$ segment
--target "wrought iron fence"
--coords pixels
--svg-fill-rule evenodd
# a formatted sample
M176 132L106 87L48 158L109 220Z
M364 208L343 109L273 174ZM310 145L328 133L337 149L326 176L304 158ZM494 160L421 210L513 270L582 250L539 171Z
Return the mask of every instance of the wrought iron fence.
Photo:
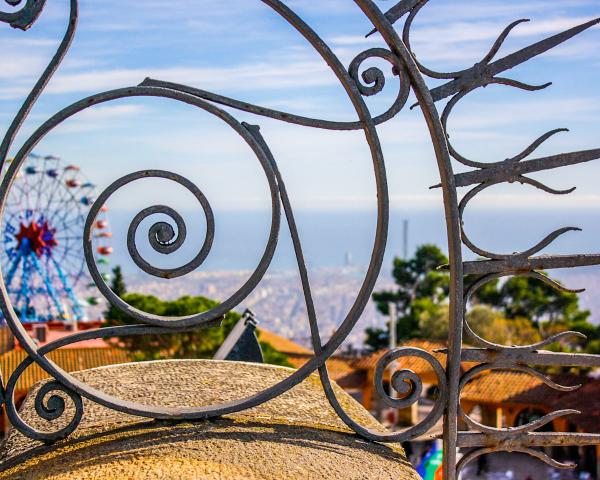
M567 227L554 232L524 252L504 254L486 251L469 239L462 219L466 206L478 194L494 185L517 182L554 194L565 194L527 176L531 173L600 159L600 149L529 159L541 144L564 129L549 131L516 156L494 164L467 158L453 147L447 133L447 121L455 106L469 94L492 83L533 92L551 85L530 85L502 76L504 72L550 50L600 22L595 19L496 60L497 53L512 30L527 19L514 21L501 33L489 51L473 67L455 72L438 72L420 63L411 48L411 27L429 0L402 0L385 13L371 0L348 0L348 8L360 8L388 48L371 48L358 54L346 68L322 38L290 8L278 0L260 0L294 28L321 57L340 82L356 112L357 120L345 122L305 117L250 104L193 87L147 78L139 84L95 94L64 108L48 119L20 146L0 185L0 216L4 210L9 190L24 160L48 133L73 115L95 105L129 97L161 97L195 106L224 122L242 137L260 164L268 182L272 209L270 233L260 262L242 287L214 309L187 317L167 318L134 309L112 292L100 274L93 258L91 228L101 206L119 189L141 178L164 178L182 185L196 197L205 215L209 229L195 259L176 269L164 269L151 265L136 249L135 234L142 220L158 212L170 217L178 230L165 222L156 222L149 231L150 244L158 253L171 254L187 240L183 217L169 207L158 205L142 210L129 226L128 248L133 261L148 274L163 278L181 277L200 266L212 248L215 221L209 202L197 186L175 172L154 170L138 171L122 177L104 190L92 207L85 226L84 247L86 260L92 278L108 302L139 321L141 325L114 327L80 332L38 348L16 316L4 282L0 282L0 306L11 330L29 356L8 379L3 379L2 398L11 424L26 436L49 443L68 437L77 427L83 415L83 397L115 410L155 419L202 419L245 410L278 396L318 371L329 402L343 421L359 435L374 441L402 442L426 433L444 416L444 479L455 480L463 467L477 457L496 451L524 452L558 468L571 467L553 460L535 447L600 444L600 436L590 434L537 432L549 421L576 411L560 410L517 428L491 428L467 416L460 407L461 390L467 382L482 371L504 369L521 371L536 376L553 389L566 391L535 368L552 365L600 367L600 356L549 352L543 348L575 332L563 332L534 345L500 346L478 336L465 320L465 310L471 296L488 281L507 276L531 276L560 289L565 289L539 271L600 264L600 255L536 255L561 235L576 228ZM402 409L418 400L423 384L414 371L395 371L391 385L402 395L399 399L383 391L383 372L394 360L412 355L426 360L436 373L440 391L434 407L425 420L405 431L382 434L367 429L351 419L335 396L325 364L354 327L369 300L382 265L388 230L389 205L385 163L376 128L404 109L412 90L427 124L435 152L443 192L449 252L450 296L450 326L446 369L429 353L415 348L399 348L383 356L376 367L375 387L387 405ZM207 407L176 409L124 401L88 387L45 356L52 350L84 340L117 336L182 331L212 326L250 294L266 272L276 250L282 212L292 238L308 314L314 356L288 378L254 396ZM258 126L239 121L222 107L298 125L329 130L363 130L371 154L377 193L377 220L374 246L362 286L346 318L326 344L321 339L309 280L291 201L275 159ZM36 412L49 421L65 415L65 402L58 392L69 397L76 409L68 425L54 432L38 431L27 424L18 413L12 396L21 373L35 362L53 377L35 396ZM0 160L2 168L25 119L63 60L76 33L79 1L70 0L70 14L63 40L8 129L0 147ZM363 68L366 61L377 58L387 61L398 80L398 94L386 112L373 117L364 98L380 93L386 80L381 68ZM42 13L46 0L5 0L17 10L0 13L0 21L26 31ZM463 245L485 259L477 261L462 261ZM477 366L461 375L460 362L477 362ZM455 175L452 160L472 169ZM446 81L440 87L428 88L427 79ZM468 424L469 431L458 431L460 417ZM474 187L459 200L459 187ZM436 103L449 98L440 115ZM476 348L463 347L463 336ZM458 461L458 448L469 449ZM477 279L467 286L465 277Z

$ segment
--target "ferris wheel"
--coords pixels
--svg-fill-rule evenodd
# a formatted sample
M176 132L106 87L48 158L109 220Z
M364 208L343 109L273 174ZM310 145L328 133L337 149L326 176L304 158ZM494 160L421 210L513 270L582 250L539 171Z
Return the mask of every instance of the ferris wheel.
M76 165L65 164L60 158L50 155L45 156L30 154L21 169L7 199L2 226L3 247L0 261L5 284L11 297L13 306L23 323L57 321L84 321L88 319L86 312L87 306L98 305L99 299L94 293L95 285L90 282L85 266L82 233L87 213L95 198L95 185L88 180ZM102 273L105 281L109 281L108 266L112 248L110 244L111 233L105 206L95 220L93 238L97 264L104 269Z

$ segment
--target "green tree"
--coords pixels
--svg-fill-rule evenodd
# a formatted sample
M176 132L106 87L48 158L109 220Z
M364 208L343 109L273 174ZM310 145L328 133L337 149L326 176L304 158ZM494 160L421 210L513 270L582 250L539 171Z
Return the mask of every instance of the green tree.
M466 318L469 325L476 334L485 339L491 342L503 345L520 345L536 343L542 339L539 331L535 325L528 319L523 317L519 317L512 319L508 319L502 316L501 312L484 305L476 305L467 313ZM467 337L466 342L470 341Z
M538 325L545 322L564 322L568 324L574 324L586 321L590 314L589 310L580 310L578 294L560 291L537 279L526 277L512 277L502 283L497 280L489 283L477 292L474 298L476 302L489 305L503 312L504 316L509 319L520 317L526 318Z
M449 310L446 305L439 305L431 304L427 306L423 305L419 320L419 332L417 336L431 340L445 340L448 338L449 328ZM430 302L430 300L421 300L418 302Z
M190 332L155 335L127 336L118 338L118 345L132 352L135 359L139 361L172 358L182 359L195 358L212 358L221 344L241 317L237 312L229 312L224 318L221 326L195 330ZM185 316L208 310L217 306L218 302L199 296L195 297L185 296L173 301L163 301L154 296L127 292L121 268L117 266L113 270L111 286L112 291L130 305L142 311L153 314L174 317ZM111 304L105 313L107 326L131 325L139 323L131 318ZM285 355L279 352L266 342L260 342L265 363L286 366L292 366Z
M467 314L467 321L474 332L483 338L494 343L505 345L531 344L540 341L542 337L539 331L530 320L520 317L513 319L508 319L502 316L501 312L484 305L475 305ZM425 309L421 315L419 325L419 337L441 341L448 339L449 325L449 311L446 304L435 308Z
M127 293L126 286L122 272L121 267L117 265L113 268L112 273L112 279L110 287L114 294L121 298ZM120 313L118 309L109 303L107 310L104 313L106 319L116 318Z
M419 321L422 315L434 315L436 310L446 301L449 289L449 277L447 272L437 270L440 266L448 263L448 259L436 245L426 244L419 247L412 258L405 260L395 257L392 272L397 288L393 290L377 292L373 293L373 299L376 303L378 310L385 315L389 315L389 303L395 303L398 315L397 336L399 340L412 338L420 335ZM366 330L367 339L365 343L370 349L375 350L386 347L389 342L389 324L387 329L378 329L370 328Z
M600 346L600 327L592 324L588 321L591 312L580 308L577 293L560 291L537 279L526 277L512 277L501 283L497 279L476 292L474 303L486 304L501 312L506 318L514 320L526 319L537 329L542 338L548 337L554 334L570 330L580 332L587 336L587 340L573 337L567 338L561 341L561 345L554 347L566 351L586 351L593 354Z
M267 342L259 341L261 348L263 356L264 363L269 364L282 366L289 367L293 367L286 355L282 353L277 350Z
M157 335L143 335L118 337L119 344L131 352L136 360L155 360L169 358L183 359L198 358L211 358L234 326L241 317L237 312L230 312L224 316L221 327L202 328L187 332L168 333ZM163 301L154 296L134 293L128 293L122 296L123 300L133 307L142 311L153 314L170 317L178 317L190 315L217 307L218 302L199 296L195 297L185 296L173 301ZM106 320L108 326L131 325L140 323L117 309L114 309Z
M600 351L600 328L588 322L590 312L580 308L577 293L560 291L537 279L526 277L512 277L504 281L495 280L483 285L472 298L472 303L466 317L474 331L484 338L498 344L530 344L556 333L568 330L577 331L587 335L589 342L576 338L564 340L554 347L567 351L586 351L593 353ZM398 314L397 339L401 340L417 337L439 340L447 339L449 326L447 300L449 288L449 277L447 272L436 270L439 266L447 263L447 259L436 245L423 245L417 249L414 257L408 260L394 259L393 274L398 289L373 293L373 297L379 311L387 315L390 303L395 303ZM373 351L389 346L389 323L387 328L367 328L365 345ZM478 280L477 276L465 279L467 285Z

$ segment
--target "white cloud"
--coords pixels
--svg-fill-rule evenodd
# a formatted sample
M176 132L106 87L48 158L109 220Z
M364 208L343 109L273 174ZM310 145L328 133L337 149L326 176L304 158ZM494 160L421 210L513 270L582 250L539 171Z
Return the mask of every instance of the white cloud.
M136 85L147 77L193 85L200 88L223 92L229 90L255 90L283 89L335 85L337 81L333 74L323 62L315 61L297 61L287 64L264 63L260 64L247 64L230 67L215 68L189 67L155 68L124 68L90 71L79 73L58 73L51 81L45 93L56 94L89 93ZM4 98L21 95L29 91L31 78L19 84L0 88L0 96Z
M451 48L447 46L458 43L487 40L495 40L504 28L499 28L498 22L482 21L477 23L462 21L445 24L438 24L413 29L413 37L424 43L434 42L443 48ZM538 20L520 24L510 32L512 37L527 37L554 34L594 19L589 17L563 17L554 19Z
M449 122L449 131L452 132L456 129L468 129L479 130L506 125L514 125L517 118L520 124L533 124L553 118L560 119L577 117L580 121L585 114L596 119L600 113L600 102L586 98L558 98L556 99L530 100L519 102L507 102L502 104L477 102L465 102L462 107L456 108Z
M484 19L475 20L455 13L452 21L437 22L431 20L425 11L421 17L425 22L425 26L420 25L418 21L413 24L411 39L413 49L420 59L426 61L449 61L474 60L483 56L488 50L506 25L497 21L491 21L490 14ZM575 17L561 16L561 17L530 21L517 26L510 34L509 39L550 36L591 20L596 17L588 16L581 16ZM376 46L383 46L381 38L375 35L366 38L362 35L340 35L330 37L329 40L334 47L370 48ZM595 55L599 43L589 41L584 45L579 39L575 45L569 43L551 53L556 56L588 56ZM596 30L600 27L591 27Z
M98 130L116 128L115 122L120 119L127 118L145 113L145 107L141 105L131 105L111 105L97 106L82 111L75 117L76 121L67 122L56 129L56 133L74 133L94 131Z
M29 54L25 56L21 53L3 52L2 57L2 68L0 68L0 78L5 84L4 80L8 80L24 78L28 78L40 72L48 62L48 57L37 54ZM23 60L27 57L27 61Z
M336 120L354 120L356 115L333 73L300 36L261 2L205 0L199 9L197 0L177 0L166 8L163 0L145 0L143 6L130 4L126 15L113 19L112 12L123 11L123 0L89 2L82 11L82 27L73 49L29 120L46 120L45 112L63 107L68 95L78 98L95 92L139 84L146 76L182 83L304 115ZM258 188L238 167L252 154L240 139L222 131L186 112L154 108L154 104L133 100L144 105L107 104L82 112L59 128L58 133L102 130L98 135L81 136L83 143L90 142L90 153L105 172L104 158L110 157L111 166L130 166L165 165L165 158L177 157L178 166L196 174L209 163L223 164L219 173L237 173L244 206L261 206L265 196L253 195ZM516 18L532 16L533 21L515 28L504 50L509 52L589 19L575 5L597 5L597 1L568 0L568 6L546 1L443 0L429 4L415 21L413 47L423 62L471 64L481 58L507 23ZM351 134L292 127L238 112L234 116L261 124L265 138L273 150L290 188L302 208L369 208L374 204L371 158L362 131ZM586 98L587 83L570 98L554 100L545 93L521 103L496 94L482 99L477 93L459 107L449 123L453 140L480 154L498 154L496 146L513 154L546 129L540 125L556 120L556 126L568 126L567 116L589 124L588 135L592 139L599 105L595 97ZM388 168L392 206L440 205L439 191L429 192L427 187L438 180L433 151L421 113L405 109L397 119L378 127ZM385 45L377 35L364 39L368 24L355 4L346 0L285 0L323 36L346 65L362 49ZM30 39L26 49L21 42L29 37L22 36L16 50L3 53L5 67L0 73L0 98L12 99L26 95L48 60L57 41ZM570 58L597 55L597 32L589 32L549 54ZM542 205L553 205L550 195L495 195L482 196L482 205L520 205L523 200ZM384 93L366 101L376 114L386 109L384 104L398 86L390 80ZM558 62L559 70L547 78L548 69L528 71L528 79L571 81ZM67 135L48 140L51 149L68 151L76 148ZM599 204L599 198L592 195L575 200L583 205ZM53 28L64 23L64 11L60 10ZM123 32L131 32L131 43L122 46ZM395 4L396 0L376 3L383 10ZM579 149L571 135L568 151ZM225 203L230 195L214 192ZM6 101L6 111L13 111L12 102ZM279 44L265 39L286 39ZM382 63L385 74L389 75L389 66Z

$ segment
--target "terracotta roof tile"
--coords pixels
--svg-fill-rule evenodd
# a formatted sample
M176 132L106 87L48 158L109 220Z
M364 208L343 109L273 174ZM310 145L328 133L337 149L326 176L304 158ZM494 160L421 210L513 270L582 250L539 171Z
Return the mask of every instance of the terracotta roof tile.
M537 378L526 373L511 371L491 371L485 372L466 384L462 391L462 399L478 403L501 403L511 401L517 396L537 387L544 386L543 382Z
M330 377L336 382L349 375L355 372L356 370L352 365L352 359L348 359L341 357L331 357L326 362L326 363ZM294 368L300 368L313 357L312 353L309 355L291 355L287 358Z
M121 349L108 347L102 348L67 348L59 349L48 354L48 357L63 369L68 372L83 370L109 365L132 362L132 356L126 351ZM12 373L17 367L27 356L26 350L17 349L6 353L0 356L0 368L3 380L6 383ZM48 374L36 364L29 366L18 381L16 390L28 390L37 382L44 379L49 378Z
M581 388L572 392L554 392L553 405L554 409L572 409L581 411L581 415L575 415L569 416L569 421L588 433L600 433L600 380L588 378Z
M422 349L433 354L444 367L446 363L446 354L434 351L445 349L446 345L440 342L431 342L427 340L417 339L412 339L398 346L401 347L410 347ZM420 374L431 372L432 369L428 362L416 357L403 357L398 360L397 364L399 368L413 370L415 373ZM385 349L373 353L367 356L359 358L353 362L354 368L358 370L365 370L374 369L379 361L390 349Z
M570 392L564 392L553 390L537 378L526 373L511 371L489 371L475 378L464 387L461 399L480 404L497 404L506 403L538 406L547 411L553 411L561 409L572 409L581 411L581 415L569 415L568 420L583 431L590 433L600 433L600 379L567 374L551 376L551 380L559 384L568 386L583 385L580 389Z
M282 353L287 354L298 354L303 355L308 354L312 354L312 351L284 337L278 335L266 330L260 329L258 331L258 336L259 340L270 344L273 348Z

